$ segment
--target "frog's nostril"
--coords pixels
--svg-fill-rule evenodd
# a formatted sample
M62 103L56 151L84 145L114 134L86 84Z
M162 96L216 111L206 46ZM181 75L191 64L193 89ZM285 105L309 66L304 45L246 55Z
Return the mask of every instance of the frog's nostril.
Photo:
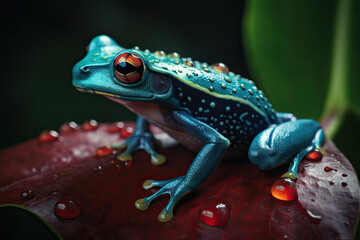
M89 67L87 66L85 66L80 69L84 72L85 72L89 71Z

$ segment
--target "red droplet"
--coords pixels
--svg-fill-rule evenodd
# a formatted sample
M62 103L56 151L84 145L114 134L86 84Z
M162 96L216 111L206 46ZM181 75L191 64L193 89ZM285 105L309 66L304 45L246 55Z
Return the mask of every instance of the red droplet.
M40 143L44 143L51 142L57 140L57 139L59 135L56 131L52 130L48 131L44 131L39 135L38 140Z
M323 156L321 152L320 153L319 149L316 148L310 151L306 154L306 158L310 160L317 161L321 160L322 156Z
M66 134L74 131L79 129L79 127L77 123L73 121L70 121L70 122L62 124L60 127L59 132L62 134Z
M107 132L112 133L120 133L121 131L124 127L124 123L122 122L118 122L108 127L107 128Z
M340 183L343 185L341 186L347 186L347 183L345 182Z
M125 161L124 163L125 167L130 167L132 163L132 161Z
M345 174L342 174L343 177L347 177L349 175Z
M96 120L89 120L91 121L87 121L83 123L81 127L82 127L82 129L86 131L90 131L94 130L98 128L98 124Z
M226 226L230 216L231 206L230 208L230 203L216 199L212 201L203 206L200 212L200 222L204 223L211 226L218 227L222 227Z
M325 166L324 171L329 172L333 170L334 170L334 169L330 167L326 167Z
M132 134L134 129L131 127L127 127L122 129L121 129L120 133L121 137L126 138L130 137Z
M277 199L284 201L292 201L297 199L299 197L298 196L296 188L295 183L292 179L288 178L280 178L272 185L271 190L272 195Z
M312 202L315 202L315 199L311 199Z
M23 191L21 195L23 199L29 200L34 198L35 196L35 195L32 190L25 190L27 191Z
M98 157L103 157L111 155L114 151L114 149L110 147L104 146L105 147L101 147L96 150L96 154L94 154Z
M334 185L334 182L332 181L329 182L330 185Z
M75 218L80 215L81 209L81 204L79 201L67 198L62 198L56 202L54 209L55 214L60 217L66 219L71 219Z

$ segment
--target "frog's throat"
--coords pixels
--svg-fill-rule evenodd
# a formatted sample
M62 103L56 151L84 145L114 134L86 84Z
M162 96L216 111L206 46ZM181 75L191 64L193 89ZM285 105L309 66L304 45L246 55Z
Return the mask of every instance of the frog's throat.
M136 96L122 96L106 92L101 91L93 90L78 86L75 86L76 89L81 92L89 93L93 94L100 95L108 97L111 97L119 99L129 100L133 100L134 97L139 98ZM143 97L143 99L150 99L153 97Z

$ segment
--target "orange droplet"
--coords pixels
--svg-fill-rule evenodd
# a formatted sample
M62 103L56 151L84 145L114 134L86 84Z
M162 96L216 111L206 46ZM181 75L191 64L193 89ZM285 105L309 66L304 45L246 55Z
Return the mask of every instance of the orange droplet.
M293 180L289 178L280 178L272 185L271 190L272 195L277 199L284 201L292 201L297 199L299 197L298 196L295 184Z
M306 158L310 160L317 161L321 160L322 156L323 156L321 152L317 149L314 149L310 151L306 154Z
M201 209L200 214L200 222L204 223L211 226L220 227L225 227L229 219L230 215L230 203L216 199L216 200L211 202L207 204Z
M210 67L215 70L222 73L227 74L229 73L229 69L228 68L225 64L221 63L214 63L216 64L212 64Z
M81 128L86 131L90 131L94 130L98 128L98 124L96 120L89 120L91 121L87 121L82 124Z
M104 146L105 147L101 147L96 150L96 154L94 154L98 157L103 157L111 155L114 151L114 149L113 148Z
M57 139L59 135L56 131L52 130L48 131L44 131L39 135L38 140L41 143L46 143L51 142L57 140Z

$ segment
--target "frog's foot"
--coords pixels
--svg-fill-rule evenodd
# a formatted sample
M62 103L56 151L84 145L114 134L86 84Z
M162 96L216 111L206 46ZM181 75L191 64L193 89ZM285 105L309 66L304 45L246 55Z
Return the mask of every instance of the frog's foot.
M153 134L149 132L139 134L135 134L131 136L123 142L118 144L113 144L110 146L117 149L121 149L127 147L126 151L125 151L117 156L117 159L121 161L133 161L132 154L138 150L145 150L151 157L151 163L154 165L160 165L164 164L166 161L166 157L158 153L154 150L154 146L156 142L157 142L153 136Z
M135 207L140 210L147 210L152 200L159 196L166 194L170 194L170 199L167 205L161 212L158 216L158 220L161 222L167 222L173 219L173 209L177 201L182 197L191 191L191 188L186 185L184 181L184 177L182 176L177 178L169 180L164 181L146 180L143 184L144 189L149 189L153 187L163 187L154 194L150 196L145 198L139 199L135 202Z

